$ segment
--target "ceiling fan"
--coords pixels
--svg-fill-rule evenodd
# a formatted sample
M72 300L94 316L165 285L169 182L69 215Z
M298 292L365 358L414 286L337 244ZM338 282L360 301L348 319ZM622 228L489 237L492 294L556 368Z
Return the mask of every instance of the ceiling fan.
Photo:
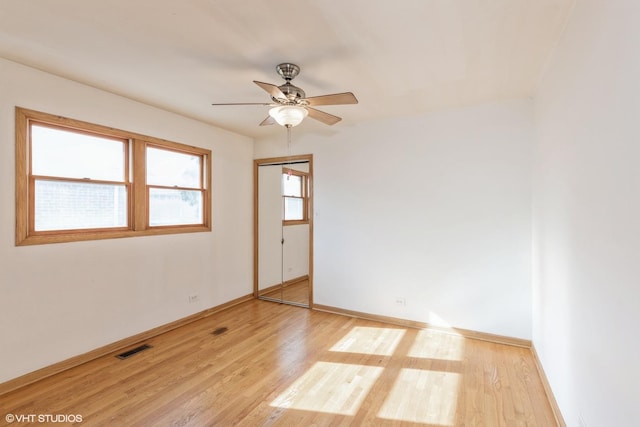
M254 80L254 83L271 95L272 102L268 103L223 103L211 104L215 106L228 105L261 105L273 107L269 110L269 116L261 122L259 126L271 125L276 123L288 128L299 125L307 115L312 118L328 125L333 125L342 120L340 117L312 108L321 105L334 105L357 104L357 100L353 93L348 92L318 96L307 98L305 92L300 88L290 83L300 72L299 66L291 63L282 63L276 66L276 71L286 82L279 86Z

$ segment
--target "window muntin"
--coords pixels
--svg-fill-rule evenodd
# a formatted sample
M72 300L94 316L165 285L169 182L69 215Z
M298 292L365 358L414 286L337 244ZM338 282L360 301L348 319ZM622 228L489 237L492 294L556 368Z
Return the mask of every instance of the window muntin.
M283 225L291 225L307 223L308 219L307 209L308 203L308 175L304 172L288 168L283 168L282 179L283 209Z
M25 245L136 236L140 235L211 231L211 150L204 149L62 117L16 107L16 245ZM147 184L147 169L149 178L154 185Z

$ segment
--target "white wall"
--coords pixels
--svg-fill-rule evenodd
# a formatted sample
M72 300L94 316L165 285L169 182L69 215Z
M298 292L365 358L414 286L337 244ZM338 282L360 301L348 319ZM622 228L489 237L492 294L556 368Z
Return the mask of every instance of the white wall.
M637 336L640 317L640 127L640 2L633 0L577 1L565 32L538 91L535 108L538 134L535 152L533 233L534 239L533 286L534 290L533 333L534 343L568 426L580 426L579 415L587 427L608 426L624 427L639 425L640 411L637 401L640 394L640 343Z
M530 167L533 117L531 101L518 101L436 113L415 117L366 123L356 126L341 124L313 135L293 128L292 154L314 153L314 303L348 309L529 339L531 337L530 232ZM255 158L287 155L285 129L277 138L256 140ZM396 305L396 298L406 298L406 306Z
M252 293L252 140L222 130L4 60L0 59L0 340L0 383L37 369L244 295ZM16 105L210 149L213 153L213 232L20 247L14 245L14 109ZM199 294L198 303L188 303L189 294Z

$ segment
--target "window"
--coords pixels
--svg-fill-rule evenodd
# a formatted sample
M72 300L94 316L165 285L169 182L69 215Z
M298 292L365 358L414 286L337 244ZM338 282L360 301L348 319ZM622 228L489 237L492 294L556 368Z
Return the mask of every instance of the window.
M308 223L308 174L303 172L288 168L283 168L282 180L283 196L284 225L290 225Z
M16 112L16 245L23 245L146 235L202 231L210 231L210 151L198 148L101 126L24 109L17 107Z
M203 218L203 211L204 189L202 185L202 156L159 148L147 146L146 152L147 166L147 179L149 207L149 226L161 226L187 224L202 224Z
M34 122L30 125L31 145L31 164L30 185L34 194L33 215L34 223L33 228L34 232L40 232L78 229L125 228L129 225L127 219L129 184L126 173L128 141L75 132Z

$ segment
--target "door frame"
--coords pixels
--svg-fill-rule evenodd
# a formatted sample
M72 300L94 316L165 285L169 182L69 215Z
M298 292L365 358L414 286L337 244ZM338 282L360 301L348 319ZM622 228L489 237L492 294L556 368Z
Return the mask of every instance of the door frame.
M308 253L309 257L309 297L308 308L313 309L313 219L314 215L313 204L313 154L303 154L301 155L254 159L254 228L253 232L254 236L254 290L253 295L256 300L259 296L259 273L258 269L259 249L259 227L258 204L259 187L258 170L261 165L278 164L285 166L287 163L308 161L309 166L308 177L308 209L309 231L309 249Z

